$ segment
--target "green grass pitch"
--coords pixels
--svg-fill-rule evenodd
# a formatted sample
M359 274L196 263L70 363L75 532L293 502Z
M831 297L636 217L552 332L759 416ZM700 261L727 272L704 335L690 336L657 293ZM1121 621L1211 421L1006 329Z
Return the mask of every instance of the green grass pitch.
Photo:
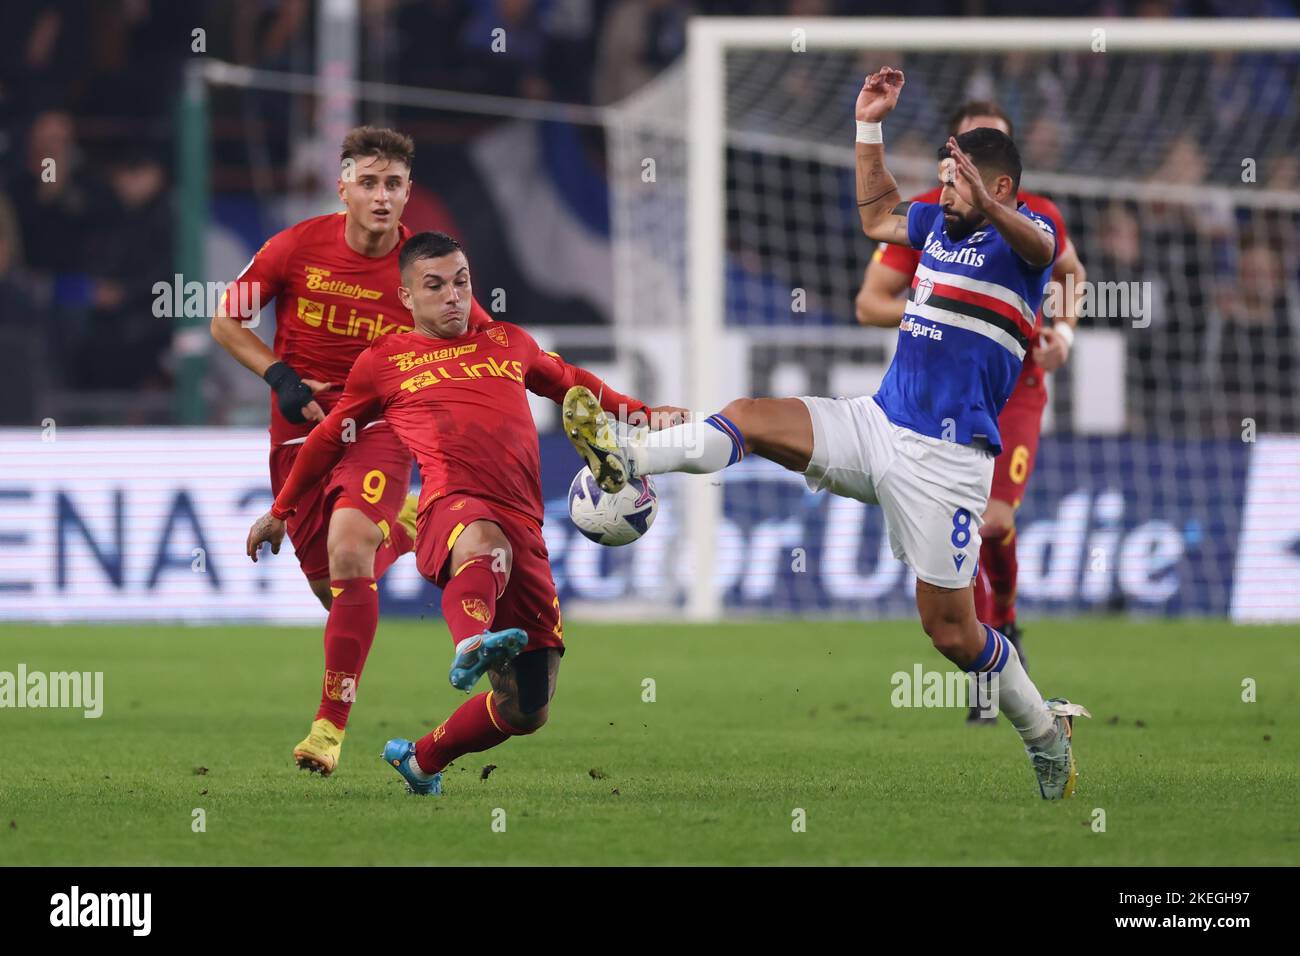
M413 798L378 756L387 737L423 735L462 699L446 682L451 643L441 622L383 622L360 688L339 770L328 780L296 771L289 755L314 713L322 661L319 629L246 627L0 627L0 671L104 671L105 710L98 720L70 710L0 709L0 864L938 864L1165 865L1300 864L1300 819L1295 812L1300 750L1300 641L1294 628L1231 627L1222 622L1094 619L1028 622L1026 647L1039 689L1089 705L1095 719L1075 724L1081 779L1074 800L1042 802L1021 745L1010 727L968 728L957 710L892 708L890 676L898 670L946 668L913 622L812 623L771 621L720 625L572 623L551 721L538 735L462 758L447 771L442 798ZM1242 702L1244 678L1257 681L1257 702ZM206 811L206 832L192 832L195 808ZM806 811L806 832L793 832L794 810ZM655 702L642 701L644 679L655 680ZM1097 808L1105 812L1105 832L1092 827Z

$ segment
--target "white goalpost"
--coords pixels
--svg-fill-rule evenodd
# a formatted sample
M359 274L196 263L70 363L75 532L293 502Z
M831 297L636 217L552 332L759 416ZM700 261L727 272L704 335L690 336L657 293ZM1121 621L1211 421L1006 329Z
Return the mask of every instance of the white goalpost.
M1259 363L1237 343L1237 330L1255 319L1237 316L1231 294L1277 264L1279 293L1258 309L1278 315L1258 353L1293 352L1300 339L1300 305L1294 287L1300 200L1290 178L1300 145L1296 98L1300 23L1286 21L697 18L690 22L685 60L613 110L608 119L618 336L656 336L665 381L678 361L689 407L707 412L742 394L869 394L892 355L894 332L855 326L851 301L872 251L852 216L852 100L865 72L888 63L902 64L909 78L897 113L885 121L886 156L905 193L929 187L947 114L965 99L995 99L1013 114L1026 163L1025 186L1057 201L1091 278L1149 298L1119 307L1131 314L1083 320L1069 367L1052 382L1046 432L1057 434L1034 478L1024 514L1042 524L1021 529L1026 596L1050 608L1234 614L1245 599L1246 617L1300 614L1292 599L1241 585L1251 567L1275 593L1299 582L1283 555L1300 522L1280 503L1271 521L1246 520L1245 471L1263 455L1294 455L1283 436L1297 430L1296 365ZM823 504L813 518L796 477L748 461L717 480L679 481L686 609L693 620L715 620L732 604L764 613L831 614L902 611L909 578L888 556L876 518L840 501ZM1264 441L1238 437L1246 420L1256 422ZM816 554L818 567L796 568L801 555ZM1237 566L1216 578L1214 563Z

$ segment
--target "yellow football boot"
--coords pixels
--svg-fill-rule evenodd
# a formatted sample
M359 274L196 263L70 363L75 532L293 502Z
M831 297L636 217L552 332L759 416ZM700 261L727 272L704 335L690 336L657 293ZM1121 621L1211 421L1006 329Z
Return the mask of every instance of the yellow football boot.
M320 718L313 721L309 735L294 748L293 755L296 763L299 768L328 777L336 768L339 759L345 730L339 728L326 718Z
M586 462L601 489L606 493L615 494L625 486L629 476L626 456L618 441L611 417L602 408L596 395L584 386L575 385L568 390L562 404L563 425L567 437Z

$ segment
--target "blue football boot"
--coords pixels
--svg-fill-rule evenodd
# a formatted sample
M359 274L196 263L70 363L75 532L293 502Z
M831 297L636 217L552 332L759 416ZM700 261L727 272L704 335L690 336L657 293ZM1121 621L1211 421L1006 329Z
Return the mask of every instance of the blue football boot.
M464 639L457 646L449 674L449 681L456 689L468 692L489 668L513 659L524 649L528 640L526 632L518 628L510 628L495 632L489 631Z
M412 741L402 738L393 738L386 743L382 756L386 763L392 766L406 781L408 793L419 795L441 795L442 772L423 779L417 776L418 767L415 760L415 747Z

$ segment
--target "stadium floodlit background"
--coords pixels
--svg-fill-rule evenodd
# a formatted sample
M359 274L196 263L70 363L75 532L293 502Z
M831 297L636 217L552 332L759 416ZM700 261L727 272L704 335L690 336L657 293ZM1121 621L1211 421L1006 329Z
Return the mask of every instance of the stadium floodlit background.
M685 43L692 14L842 15L868 12L855 3L685 3L661 0L515 2L173 3L122 2L15 5L4 11L0 219L0 439L4 463L0 518L0 618L66 620L153 618L317 620L319 613L289 560L247 567L236 545L265 502L266 387L216 348L205 330L215 295L273 231L333 208L338 140L355 121L397 125L419 146L407 225L454 232L468 247L479 300L635 395L689 405L694 395L687 256ZM1090 277L1117 290L1084 320L1070 363L1052 377L1043 448L1020 515L1021 602L1029 613L1111 611L1300 620L1300 508L1288 506L1300 425L1297 350L1300 345L1300 83L1295 50L1094 51L1081 28L1079 49L1005 51L860 49L736 50L726 54L725 312L707 394L859 394L871 391L891 356L894 334L855 326L852 299L872 251L851 210L851 151L842 134L862 71L890 61L906 69L908 90L890 124L890 160L906 192L929 186L934 148L953 104L968 97L996 98L1016 121L1029 185L1058 202ZM797 479L757 462L727 474L721 519L710 526L719 609L839 616L909 615L909 575L888 553L877 509L805 495ZM658 528L635 548L606 554L571 531L561 505L574 460L555 430L557 415L539 401L551 548L565 603L617 601L625 614L682 602L695 576L670 479ZM1294 15L1290 3L1089 3L1071 12L1176 24L1188 16ZM386 613L422 614L433 592L405 561L383 580ZM870 4L870 13L1037 15L1041 4ZM793 548L811 559L796 572Z
M1156 700L1081 648L1105 648L1149 675L1180 665L1239 675L1212 655L1227 625L1300 620L1300 45L1275 42L1298 23L1295 0L1077 2L1064 22L1047 2L623 0L72 0L5 5L0 20L0 621L0 671L53 650L58 633L84 654L109 654L129 692L185 710L190 679L170 648L202 648L207 624L248 654L264 693L291 672L300 697L317 677L320 611L290 554L252 566L242 552L248 525L269 506L267 386L220 351L207 331L216 297L270 234L309 216L337 210L338 142L359 122L399 127L417 142L407 226L448 231L465 242L478 300L565 357L650 402L708 407L739 395L869 394L890 362L897 333L857 325L853 300L874 247L861 233L853 200L852 102L865 72L891 63L908 76L898 110L885 121L886 157L906 196L930 187L949 112L964 99L994 99L1012 116L1026 168L1024 185L1056 201L1097 293L1065 367L1053 374L1038 463L1018 515L1020 617L1035 642L1057 627L1073 674L1115 679L1118 699ZM739 631L601 631L597 619L755 621L758 666L780 671L791 618L846 652L866 632L937 665L914 620L911 573L891 556L878 508L806 492L800 477L751 460L713 480L664 476L658 523L636 546L605 550L578 535L566 516L565 493L578 464L550 403L537 399L549 547L567 626L589 624L587 647L568 657L618 668L616 650L665 646L732 674ZM436 593L404 559L382 579L380 641L444 665ZM721 43L720 70L707 88L695 84L688 41L699 17L779 18L763 42ZM699 193L691 121L702 96L721 103L720 175ZM1259 673L1295 660L1294 629L1232 627L1228 632ZM249 743L287 760L297 723L251 732ZM1227 21L1218 42L1159 42L1181 24L1271 18ZM1128 863L1156 861L1185 835L1128 846ZM978 30L1039 33L1039 43L974 45ZM797 33L822 17L843 17L838 45ZM274 624L308 624L288 664ZM698 232L698 201L716 204L719 233ZM63 858L55 836L22 859ZM1127 25L1152 31L1146 44L1119 43ZM269 306L257 331L270 340L275 314ZM225 667L225 643L203 660ZM1179 689L1157 704L1176 715Z

